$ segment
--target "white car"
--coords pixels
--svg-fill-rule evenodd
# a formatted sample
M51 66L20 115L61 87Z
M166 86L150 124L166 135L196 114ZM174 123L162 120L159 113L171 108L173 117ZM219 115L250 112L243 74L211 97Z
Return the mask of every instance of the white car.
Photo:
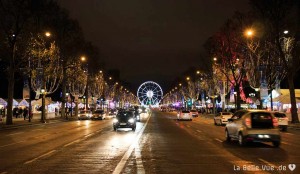
M191 115L190 111L186 110L183 110L177 113L177 119L180 120L188 120L192 121L192 113Z
M274 116L278 119L278 123L279 129L280 127L282 131L287 131L288 123L289 119L288 121L288 118L285 113L279 112L274 112Z
M214 118L214 124L217 125L222 125L227 124L229 118L231 118L233 114L230 112L221 112L217 114Z

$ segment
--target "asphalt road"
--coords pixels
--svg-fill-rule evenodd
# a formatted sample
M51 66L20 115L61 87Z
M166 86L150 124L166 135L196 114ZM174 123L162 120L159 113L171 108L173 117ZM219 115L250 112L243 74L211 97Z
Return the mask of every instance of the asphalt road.
M0 130L0 174L13 173L76 173L137 173L141 174L146 173L170 173L175 174L188 173L214 173L218 174L227 173L300 173L300 130L288 130L288 132L282 132L282 145L278 149L267 143L251 144L245 147L240 147L237 142L225 142L224 126L214 126L212 118L202 116L195 118L191 121L177 121L175 113L162 112L154 111L151 116L144 114L141 121L137 123L137 128L135 132L128 129L121 129L115 132L112 127L112 119L97 121L86 120L65 122L58 122L51 124L36 125L4 130ZM296 167L293 172L289 170L294 168L294 163Z

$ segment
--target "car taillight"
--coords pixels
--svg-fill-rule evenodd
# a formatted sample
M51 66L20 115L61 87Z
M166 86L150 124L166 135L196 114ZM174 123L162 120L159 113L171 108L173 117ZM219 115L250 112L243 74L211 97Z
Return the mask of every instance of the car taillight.
M250 118L246 118L245 121L245 125L249 128L251 128L251 119Z
M272 122L273 120L273 126L276 127L278 126L278 119L277 118L273 118Z

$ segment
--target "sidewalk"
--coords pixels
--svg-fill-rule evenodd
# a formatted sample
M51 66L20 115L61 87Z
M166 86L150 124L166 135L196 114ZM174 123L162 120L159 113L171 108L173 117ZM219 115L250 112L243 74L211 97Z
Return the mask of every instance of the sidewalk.
M57 117L49 119L46 119L46 123L42 123L40 117L40 113L39 115L33 116L33 120L32 118L30 123L28 119L24 120L23 116L22 118L17 118L13 117L13 124L11 125L6 125L6 119L4 118L0 124L0 130L15 128L27 126L30 126L40 124L50 124L54 123L61 122L71 121L78 120L75 116L72 117L68 116L68 120L65 119L67 118Z
M288 129L300 130L300 123L292 123L289 121ZM213 119L214 118L214 114L199 114L200 118L201 116L209 119Z

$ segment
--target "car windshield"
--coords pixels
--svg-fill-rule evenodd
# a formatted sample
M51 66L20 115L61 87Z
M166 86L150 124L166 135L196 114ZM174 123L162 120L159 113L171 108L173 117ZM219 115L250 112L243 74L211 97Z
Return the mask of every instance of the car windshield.
M267 112L256 112L258 113L253 113L251 114L252 122L252 128L273 128L273 122L271 114Z
M182 111L182 113L190 113L190 111Z
M285 118L287 116L283 113L274 113L275 117L280 118Z
M84 111L80 111L80 114L90 113L90 111L86 111L82 110Z
M117 115L117 117L133 117L133 113L130 111L126 111L124 112L119 112Z
M198 112L195 110L191 110L191 112Z
M105 112L102 110L97 110L93 113L102 114Z

